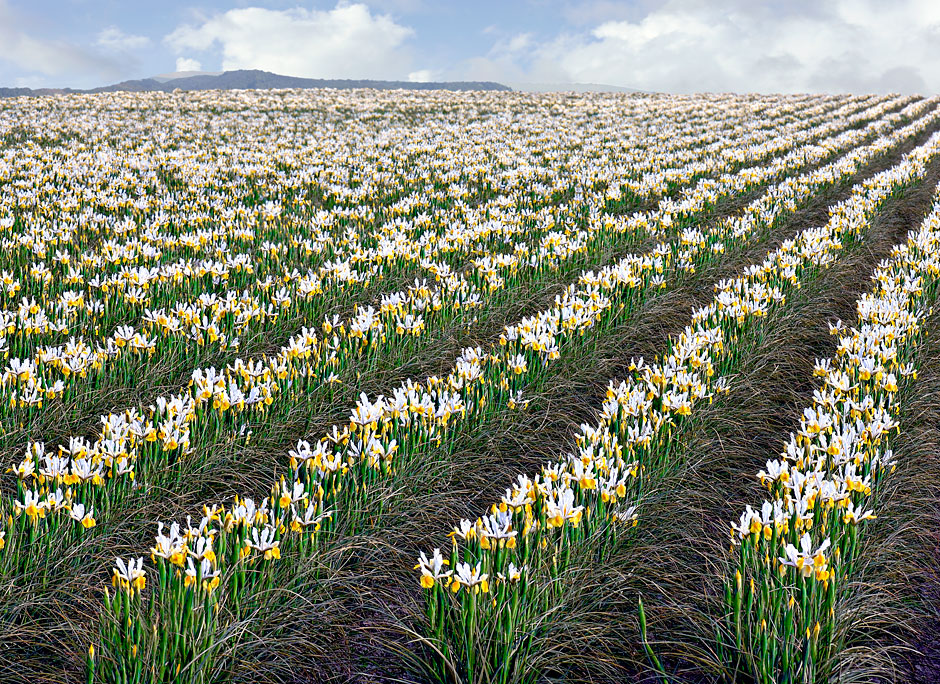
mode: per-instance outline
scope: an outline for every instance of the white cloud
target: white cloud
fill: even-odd
[[[517,80],[605,83],[651,90],[680,92],[713,91],[806,92],[811,91],[850,92],[937,92],[940,88],[940,5],[934,0],[794,0],[783,3],[756,2],[752,0],[669,0],[644,15],[631,19],[612,19],[595,24],[593,30],[562,34],[543,42],[499,41],[486,56],[465,63],[465,76],[498,78],[497,71]]]
[[[410,57],[403,44],[414,33],[410,28],[397,24],[390,16],[382,14],[373,15],[366,5],[339,3],[331,10],[310,10],[298,7],[284,10],[272,10],[256,7],[234,9],[204,18],[196,25],[181,25],[164,39],[178,53],[186,51],[207,51],[221,46],[223,69],[262,69],[286,75],[320,78],[400,78],[409,71]]]
[[[179,57],[176,62],[175,72],[202,71],[202,64],[197,60],[190,58]]]
[[[121,51],[128,51],[143,48],[150,45],[150,39],[145,36],[126,34],[115,26],[110,26],[100,31],[95,44],[108,50]]]

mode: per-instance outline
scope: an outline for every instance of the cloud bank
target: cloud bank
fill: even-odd
[[[180,26],[164,39],[176,53],[221,49],[223,69],[260,69],[293,76],[321,78],[400,78],[411,71],[409,53],[404,44],[414,33],[410,28],[400,25],[387,15],[375,14],[364,4],[340,4],[331,10],[311,10],[300,8],[273,10],[256,7],[234,9],[207,17],[196,23]]]
[[[516,80],[527,78],[537,81],[596,82],[660,91],[863,92],[937,92],[940,88],[940,3],[933,0],[798,0],[787,2],[669,0],[636,19],[606,20],[585,31],[563,33],[535,43],[527,33],[500,39],[485,57],[468,60],[463,67],[468,76],[492,77],[504,72]]]

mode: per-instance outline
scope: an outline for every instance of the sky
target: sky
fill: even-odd
[[[923,94],[940,92],[940,0],[158,0],[0,0],[0,86],[85,88],[177,71],[255,69],[311,78],[366,78],[400,80],[491,80],[507,83],[594,83],[665,92],[914,92]]]

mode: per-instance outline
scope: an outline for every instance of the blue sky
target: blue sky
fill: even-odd
[[[186,69],[258,68],[291,75],[331,78],[379,78],[409,80],[496,80],[508,83],[600,83],[668,92],[726,91],[749,92],[938,92],[940,81],[940,0],[443,0],[165,0],[0,0],[0,85],[88,87]]]

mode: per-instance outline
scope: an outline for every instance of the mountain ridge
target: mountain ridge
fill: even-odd
[[[509,91],[513,90],[504,84],[488,81],[425,82],[391,81],[372,79],[317,79],[287,76],[260,70],[234,70],[215,75],[211,74],[188,76],[166,80],[151,78],[126,80],[119,83],[88,89],[58,88],[42,88],[36,89],[21,87],[12,88],[0,87],[0,98],[24,96],[44,96],[60,94],[90,94],[112,92],[161,92],[211,90],[293,88],[334,88],[338,89],[371,88],[382,90],[402,89],[421,90],[446,90],[465,91],[470,90]]]

